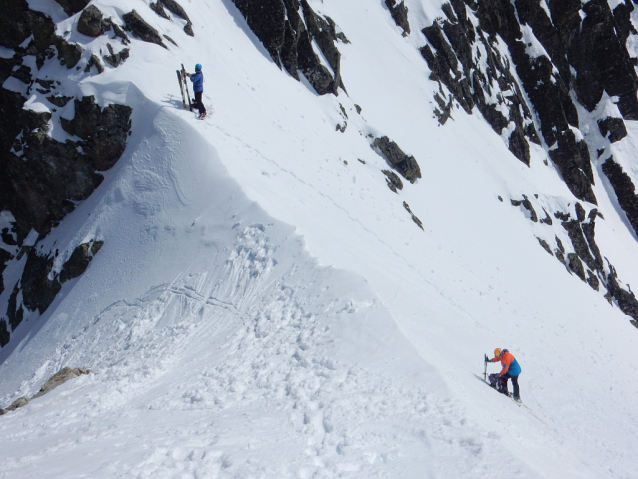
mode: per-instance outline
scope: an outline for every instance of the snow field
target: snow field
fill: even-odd
[[[106,241],[84,275],[68,283],[45,315],[21,331],[16,348],[0,351],[0,405],[37,390],[47,377],[64,365],[88,367],[95,371],[0,419],[0,455],[4,477],[318,477],[482,478],[502,474],[523,478],[631,478],[635,468],[637,371],[634,365],[635,330],[624,316],[538,246],[535,234],[551,240],[554,232],[532,222],[508,201],[528,195],[535,206],[574,208],[573,199],[540,148],[534,149],[531,170],[513,158],[502,141],[476,114],[468,117],[458,109],[444,128],[431,118],[433,85],[419,51],[419,29],[403,39],[381,4],[310,1],[315,10],[332,17],[352,43],[339,46],[347,95],[317,97],[304,82],[297,83],[274,65],[231,2],[183,2],[194,23],[195,38],[185,37],[178,26],[147,13],[144,17],[181,46],[167,50],[134,40],[130,58],[119,68],[80,82],[79,89],[103,102],[125,102],[134,107],[133,132],[126,154],[91,198],[82,203],[47,240],[62,247],[88,237]],[[484,352],[506,346],[522,362],[521,392],[528,409],[519,407],[478,382]],[[597,179],[596,192],[606,219],[597,221],[597,239],[625,282],[633,282],[636,249],[614,234],[627,227],[604,195],[604,180]],[[395,195],[384,184],[385,161],[371,149],[369,135],[387,135],[420,163],[424,178]],[[173,69],[202,62],[206,79],[204,97],[212,117],[200,123],[182,109]],[[436,12],[431,3],[411,1],[410,7],[424,27]],[[143,2],[112,1],[113,11],[146,8]],[[422,232],[403,208],[403,200],[424,223]],[[334,127],[348,122],[344,134]]]

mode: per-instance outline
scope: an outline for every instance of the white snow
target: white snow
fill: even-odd
[[[81,80],[77,87],[103,105],[113,102],[133,106],[132,132],[126,152],[92,196],[77,206],[41,245],[65,257],[80,242],[103,239],[104,245],[83,275],[68,282],[44,315],[29,314],[0,353],[0,407],[35,393],[49,376],[64,366],[89,368],[93,371],[0,418],[0,461],[5,478],[89,477],[214,478],[248,477],[467,478],[629,478],[635,476],[638,441],[636,330],[625,315],[538,246],[537,235],[552,243],[557,229],[531,221],[509,202],[527,194],[538,212],[574,211],[575,200],[540,147],[532,149],[531,169],[516,159],[481,117],[454,110],[453,120],[440,128],[433,116],[435,85],[416,46],[417,31],[402,39],[382,2],[313,0],[310,6],[332,18],[352,43],[339,45],[346,94],[321,96],[277,68],[231,2],[180,1],[193,21],[194,39],[183,34],[180,24],[157,17],[142,1],[104,0],[97,6],[125,13],[134,8],[180,46],[168,50],[133,39],[130,58],[118,68]],[[638,284],[638,247],[622,213],[614,207],[597,163],[595,192],[605,219],[597,219],[596,240],[624,283]],[[483,355],[498,347],[509,349],[521,363],[522,408],[482,384]],[[424,177],[395,195],[385,185],[386,161],[371,149],[371,135],[388,136],[419,162]],[[202,122],[183,109],[174,71],[183,63],[189,69],[201,62],[206,78],[204,100],[211,116]],[[428,2],[411,2],[422,21],[434,14]],[[403,206],[404,200],[425,228],[419,229]],[[45,65],[50,78],[67,73]]]

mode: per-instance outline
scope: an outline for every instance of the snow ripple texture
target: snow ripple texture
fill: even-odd
[[[70,363],[88,363],[97,368],[96,374],[76,380],[0,420],[0,432],[16,454],[3,453],[3,477],[30,477],[25,469],[32,462],[46,461],[56,464],[48,478],[69,470],[64,458],[94,456],[75,468],[92,477],[189,478],[211,477],[400,477],[403,468],[418,477],[440,477],[429,464],[432,451],[455,458],[455,467],[468,472],[475,466],[490,469],[489,456],[483,450],[498,447],[489,437],[468,437],[466,421],[452,403],[435,399],[420,386],[441,383],[434,375],[428,382],[416,371],[406,372],[405,361],[415,361],[406,342],[405,358],[387,357],[388,344],[403,341],[389,316],[360,281],[333,269],[320,267],[302,252],[298,239],[288,238],[285,244],[272,244],[267,227],[257,224],[242,228],[226,260],[216,272],[186,274],[170,284],[160,284],[132,303],[119,301],[105,310],[74,339],[87,347],[64,358]],[[30,454],[17,454],[23,441],[33,444],[35,434],[44,448]],[[373,367],[378,362],[402,366],[394,377]],[[103,449],[118,460],[100,462]],[[24,424],[19,434],[11,425],[15,420]],[[287,251],[278,259],[278,249]]]

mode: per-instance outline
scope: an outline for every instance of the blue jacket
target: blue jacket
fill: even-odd
[[[512,376],[518,376],[521,372],[521,368],[518,362],[510,352],[504,348],[501,362],[504,367],[503,371],[501,371],[501,375],[506,373]],[[510,355],[510,358],[505,358]]]
[[[193,84],[193,91],[196,92],[202,92],[203,90],[203,83],[204,79],[203,74],[201,71],[196,71],[195,73],[191,74],[190,79]]]

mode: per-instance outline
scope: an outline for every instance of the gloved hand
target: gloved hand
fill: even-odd
[[[488,355],[484,355],[484,360],[485,362],[489,362],[489,360],[487,356]]]

